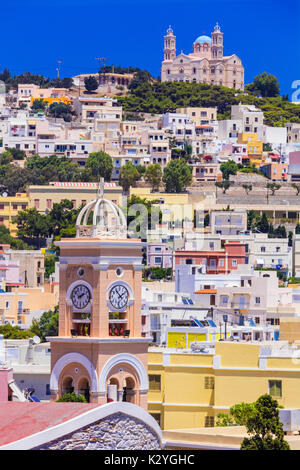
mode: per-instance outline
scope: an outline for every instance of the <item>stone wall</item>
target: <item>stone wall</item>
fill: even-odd
[[[107,417],[97,422],[82,428],[61,438],[35,448],[34,450],[153,450],[161,448],[160,440],[156,433],[147,425],[140,420],[130,416],[118,412]]]

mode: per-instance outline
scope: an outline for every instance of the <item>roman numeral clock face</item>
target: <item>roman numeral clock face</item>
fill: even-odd
[[[80,309],[82,309],[86,307],[90,301],[91,297],[91,295],[89,290],[85,285],[81,284],[75,287],[72,292],[71,297],[72,302],[75,308]]]
[[[127,306],[129,296],[128,291],[123,285],[116,285],[111,289],[109,299],[112,306],[116,309],[122,309]]]

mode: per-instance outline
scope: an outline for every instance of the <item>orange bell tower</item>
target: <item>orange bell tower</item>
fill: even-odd
[[[142,249],[144,245],[140,240],[127,238],[127,225],[125,216],[119,207],[104,198],[104,180],[99,183],[97,198],[82,209],[76,221],[76,238],[63,239],[55,244],[60,248],[59,275],[59,336],[47,338],[51,343],[51,377],[50,381],[51,399],[55,400],[64,394],[73,391],[78,394],[84,394],[89,402],[106,403],[110,401],[128,401],[147,409],[148,379],[147,367],[148,361],[148,346],[150,338],[141,337],[141,298],[142,266]]]

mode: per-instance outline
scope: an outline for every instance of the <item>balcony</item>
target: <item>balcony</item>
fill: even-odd
[[[250,307],[250,302],[241,302],[243,303],[237,302],[231,302],[231,308],[236,309],[249,309]]]

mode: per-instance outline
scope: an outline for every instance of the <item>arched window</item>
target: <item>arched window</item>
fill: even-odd
[[[182,67],[179,71],[180,74],[183,74],[184,73],[184,69]]]
[[[193,68],[193,73],[196,74],[196,68]]]

